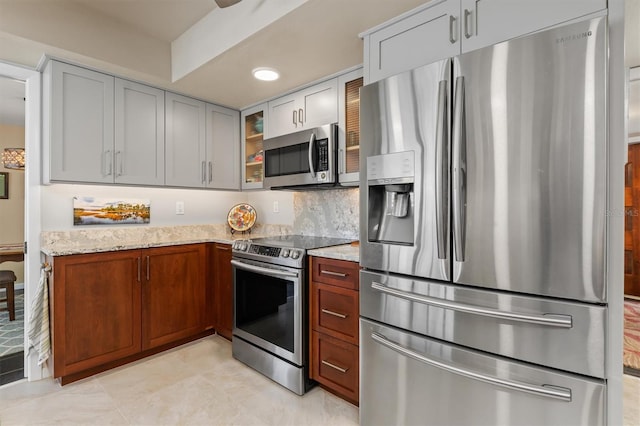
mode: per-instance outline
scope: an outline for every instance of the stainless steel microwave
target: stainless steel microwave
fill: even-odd
[[[337,165],[337,124],[330,124],[319,127],[264,140],[263,145],[264,187],[270,189],[307,189],[327,187],[336,185],[338,181]]]

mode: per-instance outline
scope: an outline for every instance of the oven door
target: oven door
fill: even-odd
[[[298,366],[302,366],[302,310],[304,273],[301,269],[290,268],[243,259],[233,258],[232,262],[234,282],[234,310],[233,335],[243,339]]]

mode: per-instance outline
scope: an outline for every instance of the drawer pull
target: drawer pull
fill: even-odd
[[[321,308],[321,312],[330,315],[334,316],[344,319],[348,318],[347,317],[347,315],[338,313],[333,311],[328,310],[323,308],[322,310]]]
[[[348,368],[343,368],[324,360],[322,360],[321,363],[330,367],[342,373],[346,373],[348,370]]]
[[[344,273],[329,271],[325,270],[320,270],[321,275],[322,274],[334,276],[341,277],[343,278],[348,276]]]

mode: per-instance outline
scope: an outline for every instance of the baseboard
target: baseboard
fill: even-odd
[[[627,366],[623,366],[623,370],[624,374],[640,377],[640,370],[630,367]]]

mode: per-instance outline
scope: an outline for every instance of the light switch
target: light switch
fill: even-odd
[[[175,211],[176,215],[184,215],[184,202],[182,201],[178,201],[176,202]]]
[[[273,211],[274,213],[278,213],[279,211],[279,205],[278,201],[274,201],[273,204]]]

